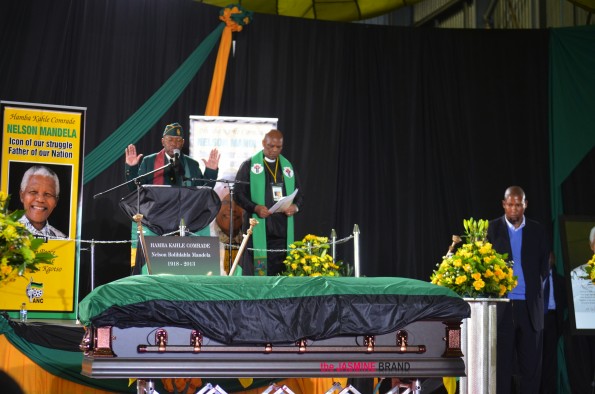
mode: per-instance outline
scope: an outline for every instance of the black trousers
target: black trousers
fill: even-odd
[[[558,343],[561,333],[558,332],[557,323],[558,316],[556,310],[552,310],[544,315],[543,348],[541,381],[540,394],[552,394],[556,393],[557,389],[558,359],[557,353],[558,349]]]
[[[497,394],[508,394],[514,392],[512,388],[513,374],[519,376],[519,387],[520,393],[538,393],[541,381],[542,350],[543,344],[543,330],[535,331],[532,326],[526,304],[524,300],[510,300],[510,302],[498,303],[497,361]]]
[[[286,238],[278,238],[267,236],[267,250],[270,250],[267,254],[267,276],[276,276],[286,270],[283,262],[287,254],[287,243]],[[242,256],[241,261],[244,276],[252,276],[255,274],[254,263],[254,254],[252,250],[253,246],[252,239],[251,237],[247,243],[247,247]]]

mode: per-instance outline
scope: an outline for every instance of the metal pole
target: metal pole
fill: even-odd
[[[354,227],[353,231],[354,239],[354,274],[355,278],[360,276],[359,245],[359,236],[360,232],[359,228],[357,224],[355,224]]]
[[[154,382],[152,380],[138,379],[137,382],[137,394],[156,394]]]
[[[336,243],[337,235],[335,229],[332,229],[331,232],[331,239],[332,244],[331,246],[333,260],[334,258],[336,261]]]
[[[95,246],[94,239],[92,239],[91,242],[91,262],[90,271],[91,271],[90,275],[91,281],[90,286],[92,291],[94,288],[94,278],[95,254]]]

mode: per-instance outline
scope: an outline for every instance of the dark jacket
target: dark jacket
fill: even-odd
[[[544,317],[544,306],[542,285],[544,280],[548,273],[549,267],[549,257],[550,249],[544,229],[538,222],[525,218],[525,226],[522,231],[522,245],[521,250],[522,268],[526,286],[526,299],[528,311],[533,328],[536,331],[543,329]],[[507,253],[509,260],[512,259],[512,253],[507,225],[504,216],[490,221],[488,229],[488,239],[498,253]]]
[[[203,175],[198,162],[182,153],[180,156],[180,165],[176,170],[175,183],[169,175],[173,168],[168,168],[147,176],[141,180],[141,184],[153,184],[155,176],[164,171],[163,178],[165,185],[190,186],[202,186],[204,185],[212,187],[215,183],[196,180],[199,179],[216,179],[218,174],[218,170],[213,170],[206,168],[204,176]],[[127,181],[131,180],[136,177],[155,170],[155,162],[158,155],[164,155],[163,160],[164,164],[168,164],[164,151],[145,156],[142,160],[139,166],[126,166],[125,172]],[[130,188],[134,190],[134,184],[129,184]]]

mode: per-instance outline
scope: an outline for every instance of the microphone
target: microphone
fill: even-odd
[[[173,152],[174,156],[172,160],[171,158],[172,163],[171,163],[173,167],[175,167],[177,170],[180,166],[180,161],[179,163],[180,154],[180,150],[178,149],[174,149]]]

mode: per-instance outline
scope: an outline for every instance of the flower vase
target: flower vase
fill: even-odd
[[[509,302],[509,299],[495,298],[464,298],[469,304],[471,308],[471,316],[464,320],[462,325],[461,348],[466,370],[466,377],[462,377],[460,381],[460,394],[497,394],[496,379],[497,332],[497,302]]]

